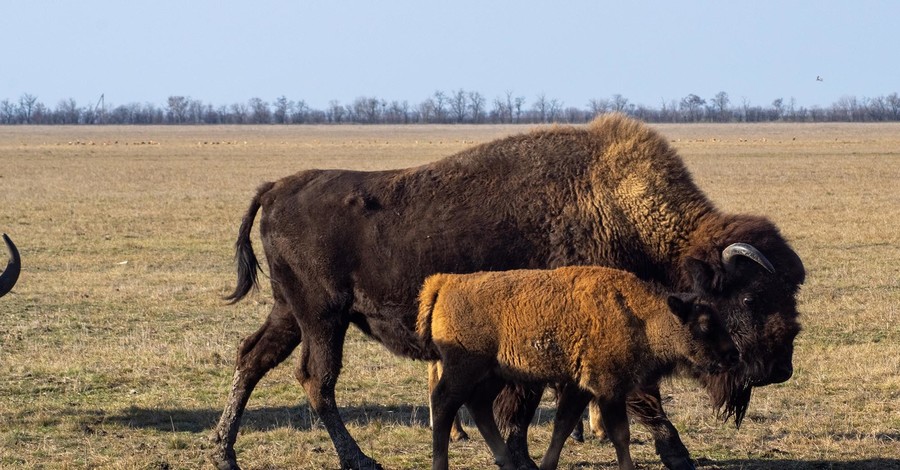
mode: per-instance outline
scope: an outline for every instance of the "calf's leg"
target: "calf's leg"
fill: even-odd
[[[502,436],[494,418],[493,403],[503,386],[503,382],[495,378],[488,378],[480,383],[466,404],[472,414],[480,433],[482,434],[493,455],[496,465],[503,470],[516,470],[516,466],[513,460],[508,447]]]
[[[428,365],[428,383],[429,399],[432,395],[436,385],[442,374],[442,363],[439,361],[431,361]],[[460,418],[458,412],[454,417],[450,433],[450,438],[452,442],[466,441],[470,438],[462,427]],[[433,404],[429,400],[430,422],[430,426],[434,427]]]
[[[558,467],[561,451],[569,435],[576,424],[581,422],[581,417],[585,407],[591,399],[591,395],[572,384],[561,384],[558,389],[558,405],[553,427],[551,441],[540,466],[540,470],[552,470]]]
[[[600,406],[604,426],[608,436],[615,448],[617,456],[618,465],[620,470],[632,470],[635,468],[631,457],[629,448],[630,444],[630,431],[626,411],[625,400],[621,399],[611,399],[613,400],[602,401]]]
[[[219,421],[211,437],[214,447],[209,456],[216,467],[222,470],[238,470],[234,446],[244,411],[250,396],[259,380],[270,370],[287,358],[301,341],[301,331],[287,304],[276,300],[275,304],[266,321],[255,333],[244,339],[238,349],[236,364],[229,398]]]
[[[452,422],[459,409],[465,401],[466,396],[471,392],[465,390],[465,385],[471,382],[463,381],[457,382],[444,374],[436,383],[431,392],[432,434],[432,470],[445,470],[449,469],[448,453]]]

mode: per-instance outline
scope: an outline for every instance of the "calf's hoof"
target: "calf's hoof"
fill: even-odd
[[[461,431],[458,433],[452,434],[451,437],[451,441],[454,442],[464,442],[469,440],[469,436],[465,431]]]

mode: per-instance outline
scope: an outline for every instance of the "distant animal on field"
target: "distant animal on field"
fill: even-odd
[[[655,384],[684,365],[716,374],[738,365],[739,353],[715,308],[693,294],[671,294],[624,271],[607,268],[578,266],[544,270],[521,270],[467,274],[437,274],[427,278],[421,291],[417,331],[424,343],[437,347],[444,370],[434,390],[433,469],[447,469],[451,423],[461,405],[467,405],[501,469],[515,470],[516,466],[493,418],[493,402],[505,381],[564,383],[550,446],[539,468],[556,469],[563,443],[592,396],[600,404],[605,426],[617,452],[620,468],[633,469],[629,451],[629,433],[625,407],[626,396],[639,385]]]
[[[295,374],[332,439],[342,468],[379,468],[377,462],[363,452],[344,426],[334,392],[342,364],[345,333],[351,323],[398,355],[421,360],[438,360],[437,349],[423,347],[415,331],[418,290],[428,274],[601,265],[630,271],[642,279],[657,281],[673,291],[699,291],[714,298],[741,353],[741,366],[715,375],[701,369],[693,372],[707,387],[715,404],[739,423],[749,403],[752,387],[786,381],[792,374],[793,341],[798,329],[795,295],[805,276],[803,264],[772,222],[760,216],[721,213],[695,185],[685,165],[666,139],[639,121],[617,114],[601,116],[587,126],[545,128],[479,145],[435,162],[412,168],[382,171],[308,170],[260,186],[241,222],[236,247],[238,282],[229,299],[235,302],[246,296],[256,284],[259,265],[249,237],[257,212],[274,298],[272,310],[264,324],[239,345],[230,394],[213,436],[212,459],[219,468],[238,469],[234,445],[246,403],[259,380],[300,345],[302,351]],[[657,386],[636,390],[629,398],[629,414],[649,429],[663,463],[673,469],[693,468],[690,456],[663,410]],[[528,469],[535,467],[527,452],[527,417],[538,405],[541,389],[512,383],[494,404],[515,460]],[[724,250],[736,242],[743,248]]]
[[[17,248],[7,234],[3,234],[3,238],[9,253],[9,259],[6,267],[2,274],[0,274],[0,298],[12,290],[18,279],[21,268],[21,262],[19,253]]]

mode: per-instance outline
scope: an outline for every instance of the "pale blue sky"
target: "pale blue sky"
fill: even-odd
[[[662,101],[679,100],[691,92],[707,99],[724,90],[735,104],[769,105],[776,98],[795,99],[799,106],[828,106],[843,96],[874,97],[900,91],[900,1],[641,1],[412,1],[212,1],[1,0],[0,11],[0,99],[15,99],[28,92],[52,108],[63,98],[74,98],[80,106],[94,103],[103,92],[109,105],[151,102],[162,106],[169,95],[184,95],[220,106],[258,97],[270,102],[281,94],[323,110],[333,98],[345,104],[362,95],[417,104],[437,90],[479,91],[490,101],[509,90],[531,103],[540,92],[569,106],[585,107],[589,99],[621,94],[634,103],[658,107]]]

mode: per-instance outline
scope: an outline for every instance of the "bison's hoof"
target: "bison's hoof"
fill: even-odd
[[[220,470],[240,470],[236,460],[236,455],[234,451],[230,446],[226,446],[223,442],[224,440],[219,432],[215,431],[212,435],[209,436],[209,440],[213,445],[213,450],[207,455],[216,468]]]
[[[696,467],[693,461],[688,457],[670,457],[663,462],[666,467],[671,470],[696,470]]]
[[[583,429],[581,429],[575,428],[577,429],[573,430],[570,436],[573,440],[577,442],[582,443],[584,442],[584,436]]]
[[[234,455],[228,457],[228,453],[223,449],[217,449],[209,454],[209,458],[218,470],[240,470]]]
[[[363,454],[358,458],[348,461],[341,461],[341,470],[383,470],[383,467],[375,460]]]

